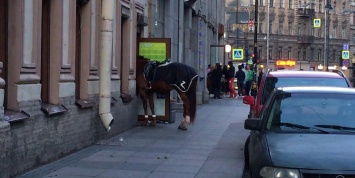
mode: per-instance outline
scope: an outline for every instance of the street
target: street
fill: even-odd
[[[172,124],[167,124],[161,123],[154,127],[138,127],[107,140],[102,140],[90,147],[56,161],[35,169],[18,177],[20,178],[39,178],[43,177],[70,178],[78,178],[93,177],[102,178],[125,177],[129,178],[138,177],[158,178],[162,177],[177,178],[197,178],[208,177],[241,178],[244,165],[243,147],[248,131],[243,129],[243,123],[247,116],[248,106],[242,103],[242,99],[232,99],[224,98],[220,100],[211,99],[209,104],[198,106],[197,118],[194,124],[186,131],[177,130],[178,125],[181,121],[182,113],[177,113],[176,122]]]

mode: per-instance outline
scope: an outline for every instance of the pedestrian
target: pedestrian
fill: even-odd
[[[244,87],[245,73],[242,69],[242,66],[240,65],[238,65],[238,70],[235,75],[235,78],[237,78],[238,95],[239,96],[243,96],[244,94]]]
[[[211,64],[208,64],[208,66],[206,70],[206,74],[209,74],[207,73],[211,72],[212,67]]]
[[[224,65],[222,71],[222,81],[221,79],[222,92],[225,94],[223,95],[227,95],[229,93],[228,80],[229,78],[228,69],[227,65]]]
[[[246,80],[245,84],[246,82],[245,87],[245,95],[248,96],[250,95],[251,84],[253,80],[253,78],[254,72],[251,70],[249,65],[246,65]]]
[[[210,94],[213,93],[212,82],[212,76],[213,78],[212,73],[213,68],[210,63],[209,65],[208,63],[208,68],[206,70],[207,78],[206,76],[207,80],[207,88]]]
[[[222,68],[220,64],[218,62],[216,65],[216,68],[212,70],[211,74],[212,82],[212,86],[214,95],[213,99],[214,98],[222,99],[220,95],[221,93],[221,84],[222,72]]]
[[[263,70],[264,69],[260,68],[258,70],[259,74],[258,72],[258,88],[259,88],[261,80],[262,80],[262,77],[264,73],[263,74]]]
[[[229,94],[229,98],[234,98],[238,95],[237,94],[233,86],[235,77],[234,77],[236,72],[235,69],[235,68],[232,61],[229,61],[228,64],[229,65],[228,72],[228,82]]]

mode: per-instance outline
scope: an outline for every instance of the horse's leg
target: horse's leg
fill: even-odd
[[[145,89],[140,88],[139,90],[139,94],[142,100],[144,112],[144,125],[148,126],[148,117],[147,102],[147,94]]]
[[[152,121],[151,125],[154,126],[156,125],[156,117],[154,109],[154,94],[151,92],[149,95],[149,105],[151,110],[152,116]]]
[[[187,130],[187,128],[190,123],[190,106],[188,97],[185,93],[181,92],[178,92],[182,101],[183,101],[183,118],[178,128],[178,129],[183,130]]]

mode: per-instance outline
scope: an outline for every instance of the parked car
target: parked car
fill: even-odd
[[[329,87],[288,87],[275,89],[267,100],[259,118],[249,118],[245,120],[244,129],[252,130],[245,144],[245,161],[247,170],[249,170],[252,178],[274,178],[278,177],[287,178],[355,178],[355,142],[351,140],[355,140],[355,89],[351,88]]]
[[[347,87],[351,87],[351,84],[344,74],[341,71],[335,70],[333,72],[317,71],[290,71],[280,70],[278,71],[267,71],[263,76],[258,90],[256,98],[251,96],[247,96],[243,98],[243,103],[251,105],[246,101],[252,101],[253,99],[253,103],[250,108],[249,112],[248,117],[258,117],[263,106],[265,102],[270,94],[276,87],[297,86],[326,86]]]

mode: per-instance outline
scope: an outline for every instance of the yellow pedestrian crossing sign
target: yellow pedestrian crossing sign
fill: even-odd
[[[232,54],[232,59],[235,60],[243,60],[244,53],[243,55],[244,52],[243,49],[233,49],[232,52],[233,56]]]
[[[349,57],[350,51],[348,50],[343,50],[342,53],[342,59],[350,59],[350,55]]]
[[[314,20],[313,24],[314,28],[320,28],[321,26],[321,19],[314,19]]]

